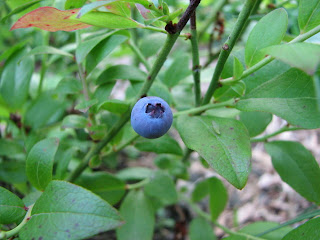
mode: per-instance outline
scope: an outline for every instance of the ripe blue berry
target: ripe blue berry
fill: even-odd
[[[173,118],[172,112],[168,104],[162,99],[158,97],[151,96],[149,97],[145,97],[140,99],[135,105],[132,110],[131,115],[131,124],[136,133],[146,138],[154,139],[160,137],[166,133],[170,128],[172,124]]]

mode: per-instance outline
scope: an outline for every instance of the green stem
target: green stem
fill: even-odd
[[[206,93],[202,104],[204,105],[209,103],[212,97],[215,90],[218,86],[218,82],[224,66],[237,40],[240,35],[245,24],[257,0],[246,0],[245,4],[241,12],[240,13],[235,25],[234,29],[233,29],[231,34],[228,39],[223,46],[219,56],[217,64],[211,81],[208,89]]]
[[[199,31],[199,39],[201,39],[204,34],[209,27],[209,26],[215,22],[217,14],[222,8],[225,4],[226,4],[227,0],[218,0],[213,7],[213,11],[212,11],[210,16],[209,16],[203,26]]]
[[[129,40],[128,43],[128,45],[130,48],[135,54],[140,61],[146,68],[149,72],[151,68],[151,67],[148,62],[147,60],[140,50],[137,46],[133,41]]]
[[[284,132],[290,131],[305,130],[305,129],[298,127],[291,127],[291,128],[287,126],[284,126],[284,127],[273,133],[267,135],[260,138],[254,138],[249,141],[254,142],[263,142],[269,139],[270,138],[280,134]]]
[[[183,163],[186,163],[190,156],[193,151],[193,150],[187,148],[185,151],[185,152],[181,160]]]
[[[260,61],[256,64],[244,71],[240,78],[235,79],[231,78],[233,77],[221,80],[220,79],[220,83],[224,85],[232,84],[239,81],[244,78],[257,71],[261,68],[274,60],[275,58],[268,56]],[[316,34],[320,32],[320,26],[318,26],[313,29],[305,33],[298,36],[288,43],[287,44],[302,42],[306,40]]]
[[[222,107],[233,107],[235,104],[233,99],[225,102],[219,103],[217,103],[209,104],[194,108],[183,111],[175,112],[173,115],[173,117],[177,117],[183,115],[187,115],[185,114],[191,115],[198,114],[210,109]]]
[[[88,90],[88,86],[85,75],[82,64],[80,63],[77,64],[79,73],[79,77],[81,81],[83,89],[83,93],[86,100],[88,101],[90,99],[89,96]],[[81,42],[81,37],[79,29],[77,32],[76,30],[76,42],[77,46],[79,46]]]
[[[134,136],[130,138],[125,142],[121,144],[115,148],[114,148],[111,150],[110,150],[104,154],[102,154],[102,157],[105,157],[113,153],[119,152],[120,151],[129,145],[141,136],[137,134],[134,135]]]
[[[198,45],[197,32],[196,28],[192,29],[191,30],[191,38],[190,38],[192,50],[192,59],[193,65],[192,69],[194,81],[195,100],[196,106],[199,106],[201,101],[201,95],[200,78],[200,74],[201,68],[199,58],[199,50]]]
[[[130,117],[131,110],[133,106],[133,103],[131,107],[127,112],[123,114],[118,122],[111,128],[109,133],[98,143],[92,146],[88,153],[86,155],[78,166],[72,171],[67,180],[71,182],[77,179],[86,168],[91,158],[100,153],[100,152],[118,133],[125,124],[129,121]],[[150,71],[146,81],[145,82],[136,98],[137,101],[141,96],[146,95],[148,91],[152,85],[156,77],[164,63],[179,35],[179,33],[174,34],[168,34],[166,41],[157,58],[153,66]]]
[[[132,184],[128,184],[126,185],[126,189],[130,190],[133,189],[140,188],[144,186],[150,182],[150,179],[148,178],[145,179],[137,183]]]
[[[213,223],[216,226],[221,229],[226,233],[232,235],[242,237],[242,238],[245,237],[245,239],[258,240],[265,240],[263,239],[258,237],[243,233],[237,232],[234,231],[225,226],[221,225],[221,224],[214,220],[212,220],[211,215],[210,215],[202,210],[200,207],[189,199],[183,196],[181,196],[182,200],[188,203],[195,213],[202,217],[208,221]]]
[[[48,61],[48,56],[47,54],[43,54],[41,64],[40,76],[40,80],[37,93],[37,96],[40,96],[43,87],[43,83],[48,66],[47,59]],[[49,44],[49,32],[43,32],[43,45],[46,46]]]
[[[31,215],[31,210],[32,212],[33,205],[32,205],[28,207],[28,210],[24,218],[20,224],[16,227],[11,230],[7,231],[1,231],[0,234],[0,239],[5,239],[9,238],[18,234],[21,229],[29,220]]]

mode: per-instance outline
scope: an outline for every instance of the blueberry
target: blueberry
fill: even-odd
[[[136,133],[146,138],[154,139],[160,137],[166,133],[170,128],[172,124],[173,118],[172,112],[168,104],[162,99],[158,97],[151,96],[149,97],[145,97],[140,99],[135,105],[132,110],[131,115],[131,124]]]

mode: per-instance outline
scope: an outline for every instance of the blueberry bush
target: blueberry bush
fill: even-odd
[[[108,0],[104,1],[84,0],[6,0],[0,2],[0,75],[0,239],[41,240],[84,239],[108,239],[133,240],[170,239],[210,240],[215,239],[285,239],[320,239],[320,176],[319,164],[309,150],[300,143],[293,141],[273,141],[269,139],[286,131],[310,130],[320,128],[320,0],[194,0],[188,1],[168,0]],[[241,189],[245,188],[251,169],[252,143],[262,143],[272,160],[272,165],[283,181],[314,206],[284,223],[266,222],[251,223],[243,228],[228,227],[219,223],[219,217],[226,207],[229,198],[226,186]],[[190,178],[190,161],[198,161],[212,172],[212,176],[195,181]],[[264,133],[274,115],[282,119],[287,123],[271,134]],[[184,180],[192,184],[187,188],[178,183]],[[224,233],[216,234],[217,228]],[[165,231],[173,234],[162,235]],[[148,167],[142,161],[149,162]]]

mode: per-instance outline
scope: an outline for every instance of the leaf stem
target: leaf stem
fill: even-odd
[[[16,227],[11,230],[7,231],[1,231],[0,234],[0,239],[6,239],[11,237],[17,235],[23,226],[29,221],[31,214],[32,209],[34,205],[32,205],[28,207],[28,210],[24,218],[20,224]]]
[[[240,13],[235,25],[228,39],[223,46],[219,56],[217,64],[208,89],[206,93],[202,104],[204,105],[209,103],[212,97],[215,90],[218,86],[219,79],[222,72],[224,66],[237,40],[240,35],[251,12],[257,0],[246,0],[245,4],[243,8]]]
[[[270,138],[280,134],[284,132],[290,131],[305,130],[304,128],[297,127],[293,127],[285,126],[284,127],[275,132],[264,136],[259,138],[254,138],[249,141],[254,142],[262,142],[266,141]]]
[[[126,189],[130,190],[133,189],[140,188],[144,186],[150,182],[150,179],[149,178],[145,178],[145,179],[139,182],[132,184],[128,184],[126,185]]]
[[[236,236],[245,237],[245,239],[258,240],[265,240],[263,239],[258,237],[243,233],[234,231],[212,219],[210,215],[202,210],[197,204],[193,202],[189,199],[187,197],[183,196],[180,195],[183,201],[187,202],[193,210],[194,212],[208,221],[213,223],[216,226],[224,231],[225,233]]]
[[[140,50],[137,46],[134,41],[129,40],[128,43],[128,45],[130,48],[134,53],[140,61],[145,67],[149,72],[151,68],[151,67],[148,62],[147,60]]]
[[[194,108],[183,111],[175,112],[173,115],[173,117],[177,117],[179,116],[188,114],[189,115],[198,114],[204,111],[215,108],[224,107],[233,107],[235,104],[233,99],[225,102],[219,103],[217,103],[209,104]]]
[[[164,29],[156,27],[150,26],[143,26],[140,28],[149,30],[163,33],[167,34],[167,31]],[[186,38],[186,40],[189,36],[189,34],[180,34],[179,37]]]
[[[86,101],[90,100],[88,90],[88,86],[85,75],[82,64],[81,63],[77,63],[79,73],[79,77],[81,81],[83,89],[83,93]],[[77,46],[79,46],[81,42],[81,37],[79,29],[77,32],[76,30],[76,42]]]
[[[196,23],[196,12],[194,12],[191,16],[190,21],[191,35],[190,42],[191,40],[192,55],[192,59],[193,65],[192,69],[194,82],[195,100],[196,106],[199,106],[201,101],[201,95],[200,78],[200,74],[201,68],[199,58],[198,38],[197,34]]]
[[[47,59],[48,61],[48,56],[47,54],[43,54],[41,62],[40,79],[39,85],[38,87],[37,96],[40,96],[43,87],[43,83],[48,66]],[[45,31],[44,33],[43,31],[43,45],[46,46],[49,44],[49,32]]]
[[[275,58],[268,56],[257,63],[251,67],[244,71],[240,78],[235,79],[232,77],[221,80],[220,81],[221,84],[225,85],[232,84],[239,81],[244,78],[257,71],[261,68],[274,60]],[[298,36],[288,43],[287,44],[302,42],[306,40],[316,34],[320,32],[320,26],[318,26],[313,29],[305,33]]]

